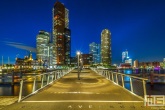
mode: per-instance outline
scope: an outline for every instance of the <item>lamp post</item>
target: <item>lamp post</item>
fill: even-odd
[[[78,50],[77,54],[77,58],[78,68],[78,80],[80,80],[80,73],[79,62],[79,58],[80,52]]]

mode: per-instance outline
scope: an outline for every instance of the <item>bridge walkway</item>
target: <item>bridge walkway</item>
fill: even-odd
[[[4,108],[4,110],[112,110],[150,110],[151,108],[144,106],[144,103],[142,99],[138,97],[119,86],[108,80],[102,76],[99,75],[93,71],[88,69],[86,69],[81,72],[80,76],[80,80],[77,79],[77,70],[74,70],[69,73],[56,81],[52,84],[43,89],[37,93],[33,95],[18,103],[13,104]]]

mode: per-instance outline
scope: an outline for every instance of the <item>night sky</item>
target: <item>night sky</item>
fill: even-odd
[[[112,35],[112,62],[120,64],[121,60],[121,52],[127,49],[129,53],[129,57],[134,60],[138,59],[140,62],[145,61],[162,61],[165,56],[165,0],[58,0],[63,3],[64,3],[65,7],[69,10],[70,14],[69,14],[71,34],[71,54],[73,57],[78,49],[84,53],[89,53],[89,43],[95,42],[100,44],[101,36],[101,31],[106,28],[110,30]],[[11,63],[14,63],[16,55],[17,56],[22,58],[26,55],[28,55],[28,50],[35,51],[36,45],[36,37],[40,29],[50,32],[52,31],[52,9],[54,4],[56,0],[0,0],[0,56],[4,56],[3,57],[6,62],[9,56]],[[34,58],[36,57],[34,51],[33,53]]]

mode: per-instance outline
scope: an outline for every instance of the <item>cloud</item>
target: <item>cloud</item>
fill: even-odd
[[[16,48],[25,50],[30,51],[36,53],[36,48],[29,46],[27,46],[21,43],[14,42],[4,41],[5,44]]]

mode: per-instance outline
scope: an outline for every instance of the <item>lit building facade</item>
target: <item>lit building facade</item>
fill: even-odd
[[[134,68],[138,68],[139,66],[139,64],[138,60],[135,60],[134,63]]]
[[[125,63],[129,63],[132,67],[132,59],[129,58],[125,60]]]
[[[49,52],[48,53],[49,55],[49,59],[47,63],[48,63],[49,68],[55,68],[53,64],[56,63],[52,61],[54,61],[53,58],[53,43],[49,43],[48,46],[49,50],[48,48]]]
[[[160,62],[156,61],[152,62],[139,62],[139,68],[155,68],[160,67]]]
[[[128,56],[128,51],[127,50],[123,52],[122,53],[122,61],[124,64],[126,59],[127,61]]]
[[[80,61],[82,61],[83,66],[90,66],[92,63],[93,59],[91,58],[94,57],[90,54],[81,54],[80,57]]]
[[[39,31],[39,35],[38,33],[36,40],[37,44],[36,42],[37,56],[37,60],[38,60],[45,63],[46,64],[49,60],[49,49],[50,35],[48,32],[41,30],[43,31]]]
[[[71,40],[70,42],[71,31],[69,29],[69,10],[65,8],[64,4],[61,3],[57,1],[54,5],[53,10],[53,40],[52,38],[53,44],[53,58],[54,62],[53,60],[54,65],[61,65],[70,64],[70,57],[71,45],[70,44]]]
[[[112,56],[111,55],[111,33],[108,29],[104,29],[101,33],[101,61],[103,65],[111,65]]]
[[[95,44],[97,43],[93,42],[89,45],[90,51],[89,53],[92,54],[93,58],[92,57],[93,61],[92,63],[94,64],[97,64],[101,63],[101,54],[100,56],[101,49],[100,44]]]

